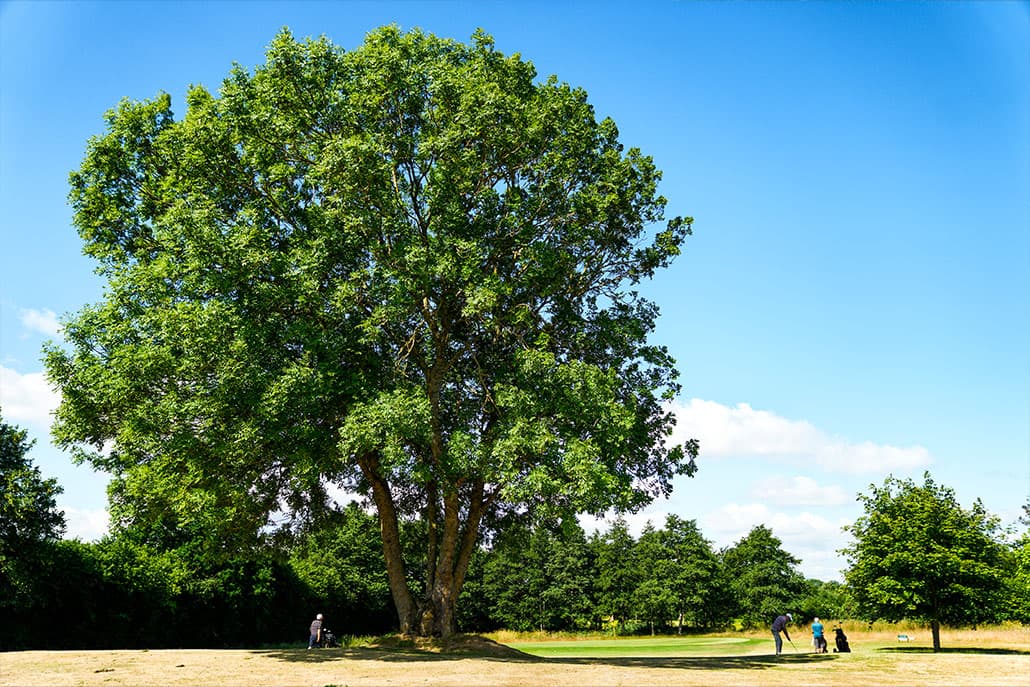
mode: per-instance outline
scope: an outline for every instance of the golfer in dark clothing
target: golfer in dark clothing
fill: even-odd
[[[786,628],[787,624],[792,620],[792,615],[788,612],[787,614],[778,616],[774,621],[772,625],[772,633],[774,638],[776,654],[779,655],[782,650],[782,640],[779,633],[782,632],[789,642],[791,641]]]
[[[311,624],[309,630],[309,642],[308,649],[320,646],[321,641],[322,623],[323,617],[321,613],[319,613]]]

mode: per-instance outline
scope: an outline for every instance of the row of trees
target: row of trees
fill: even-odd
[[[396,628],[377,518],[355,505],[325,512],[292,535],[267,538],[262,546],[243,550],[216,549],[182,531],[156,532],[153,523],[115,520],[113,534],[96,543],[59,540],[65,524],[54,500],[61,488],[52,480],[43,479],[27,457],[31,445],[24,432],[0,421],[3,449],[4,505],[0,520],[4,533],[0,563],[0,647],[104,647],[249,645],[297,639],[314,610],[326,612],[336,630],[349,633],[381,633]],[[631,630],[644,623],[654,632],[675,620],[680,629],[721,627],[737,616],[760,621],[765,608],[750,607],[744,588],[777,585],[775,608],[793,607],[805,583],[793,568],[796,563],[766,528],[758,528],[729,551],[716,553],[694,523],[672,516],[661,530],[649,526],[636,541],[620,519],[605,532],[588,536],[574,519],[531,528],[515,527],[473,556],[459,620],[460,629]],[[427,565],[419,547],[421,522],[406,521],[401,536],[406,566],[415,571]],[[773,570],[778,579],[757,581],[758,569]],[[774,556],[759,567],[757,559]]]
[[[768,528],[760,525],[728,549],[716,550],[693,521],[670,515],[660,528],[649,526],[635,539],[622,519],[589,536],[574,519],[510,529],[473,555],[456,622],[461,631],[516,630],[646,632],[690,631],[765,626],[775,615],[790,609],[800,622],[812,618],[924,619],[932,624],[1030,620],[1030,538],[1026,534],[1012,546],[991,546],[975,536],[991,518],[977,520],[979,509],[946,508],[951,493],[928,478],[922,485],[891,480],[864,498],[869,513],[852,526],[857,539],[845,585],[802,578],[798,563]],[[41,477],[26,456],[30,445],[24,432],[0,422],[4,496],[0,522],[0,648],[63,647],[249,646],[301,640],[310,614],[322,610],[335,630],[349,634],[383,633],[397,628],[376,517],[354,504],[328,511],[288,537],[268,538],[262,547],[237,551],[212,549],[201,539],[171,537],[160,546],[151,527],[116,524],[114,533],[98,543],[58,540],[64,524],[54,500],[61,487]],[[427,565],[419,547],[421,523],[407,520],[400,531],[406,566],[415,571]],[[914,527],[905,537],[892,530],[916,518],[908,509],[937,507],[932,526]],[[941,539],[941,532],[962,538],[965,547]],[[940,550],[931,555],[917,550],[926,546],[935,541]]]
[[[289,537],[268,537],[258,546],[244,548],[212,546],[208,537],[196,536],[191,527],[113,517],[111,534],[95,544],[61,539],[66,523],[55,502],[62,489],[54,479],[44,479],[28,455],[33,443],[26,432],[0,419],[0,650],[19,648],[203,647],[248,646],[295,640],[304,635],[314,608],[326,610],[352,633],[383,633],[397,627],[382,563],[382,550],[375,517],[355,508],[327,514],[305,533]],[[119,482],[111,484],[112,505],[117,503]]]
[[[465,613],[476,626],[543,631],[608,629],[614,632],[675,632],[766,626],[775,615],[787,611],[843,617],[848,614],[848,601],[839,583],[805,580],[796,567],[799,561],[783,549],[780,541],[764,526],[757,527],[731,547],[716,552],[694,522],[671,515],[660,529],[650,525],[635,539],[620,518],[605,531],[588,536],[575,521],[511,532],[488,551],[483,550],[470,585]]]

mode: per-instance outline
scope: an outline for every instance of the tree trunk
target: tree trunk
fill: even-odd
[[[483,512],[491,498],[484,499],[484,483],[476,480],[468,489],[468,502],[465,522],[461,523],[461,506],[460,485],[448,488],[444,494],[442,532],[435,503],[428,504],[427,517],[429,528],[428,534],[425,597],[417,604],[409,589],[402,554],[397,513],[389,485],[379,473],[378,456],[371,454],[359,458],[359,466],[372,487],[373,497],[378,511],[389,584],[397,612],[400,634],[448,637],[456,632],[456,606],[476,544]],[[429,493],[436,494],[437,485],[430,484]]]
[[[932,636],[933,642],[933,648],[934,652],[940,652],[941,648],[940,637],[940,623],[935,619],[931,621]]]
[[[462,523],[460,517],[460,498],[457,490],[449,491],[444,498],[443,530],[439,546],[439,557],[435,570],[435,578],[429,597],[429,611],[432,617],[424,618],[423,629],[429,631],[422,633],[436,635],[446,638],[457,631],[456,614],[456,605],[462,589],[469,564],[478,540],[478,531],[484,507],[484,484],[479,480],[471,486],[466,521]]]
[[[372,486],[374,499],[379,516],[384,556],[386,564],[389,585],[398,615],[400,634],[411,634],[416,625],[417,609],[407,584],[402,554],[397,516],[389,486],[385,480],[379,475],[377,458],[372,454],[359,459],[359,465]]]

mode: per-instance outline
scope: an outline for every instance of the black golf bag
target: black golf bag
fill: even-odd
[[[340,646],[338,639],[332,631],[324,627],[321,632],[321,641],[317,644],[321,648],[332,648]]]
[[[835,635],[835,641],[836,647],[834,650],[835,653],[850,653],[851,651],[847,637],[842,628],[839,627],[834,629]]]

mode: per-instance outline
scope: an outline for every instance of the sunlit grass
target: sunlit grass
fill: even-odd
[[[868,685],[935,687],[941,684],[968,687],[1025,687],[1030,673],[1030,628],[1014,625],[942,630],[943,653],[932,653],[929,629],[920,625],[845,624],[853,654],[812,654],[806,627],[791,628],[795,646],[774,657],[772,639],[767,631],[737,632],[708,635],[612,637],[603,634],[493,633],[490,638],[521,649],[522,653],[468,635],[457,653],[435,647],[388,647],[383,638],[340,636],[347,648],[307,651],[306,647],[242,650],[204,650],[9,652],[0,655],[0,687],[128,687],[147,683],[187,687],[200,684],[217,684],[226,687],[275,687],[286,684],[347,685],[351,687],[379,687],[386,684],[462,685],[466,687],[500,687],[557,684],[573,687],[622,684],[664,687],[759,684],[769,687]],[[916,637],[913,642],[898,642],[897,633]]]
[[[650,637],[580,639],[574,640],[543,640],[511,642],[507,645],[529,654],[541,657],[614,657],[711,656],[744,655],[765,651],[768,644],[765,640],[751,637],[656,636]]]
[[[772,651],[773,645],[769,630],[754,629],[749,631],[729,631],[702,635],[614,636],[603,632],[524,632],[500,631],[483,635],[495,641],[537,656],[586,656],[701,655],[753,654]],[[898,623],[849,621],[838,623],[824,621],[830,653],[834,647],[833,627],[842,627],[854,652],[872,649],[917,651],[923,648],[932,648],[932,631],[928,625],[911,622]],[[942,649],[986,649],[1014,650],[1030,647],[1030,627],[1013,623],[971,628],[941,628]],[[793,626],[789,628],[793,643],[785,642],[785,652],[812,652],[809,626]],[[907,638],[904,642],[897,638],[902,634]]]

